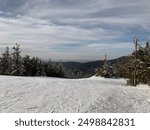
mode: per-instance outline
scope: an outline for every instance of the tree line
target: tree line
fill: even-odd
[[[16,44],[12,49],[13,49],[13,51],[10,55],[10,51],[9,47],[6,47],[5,51],[1,54],[0,61],[0,75],[6,75],[23,76],[41,76],[58,77],[64,77],[65,75],[62,63],[58,63],[50,61],[52,60],[44,61],[37,57],[32,57],[28,55],[27,55],[23,57],[21,56],[20,45]]]
[[[138,84],[146,84],[150,85],[150,49],[149,42],[146,42],[146,46],[142,47],[138,42],[139,41],[136,41],[135,46],[136,46],[135,51],[134,51],[129,55],[123,58],[122,61],[118,61],[118,62],[114,64],[110,64],[105,55],[104,64],[104,65],[96,70],[96,76],[100,76],[108,78],[123,78],[127,79],[127,84],[132,86],[136,86]]]

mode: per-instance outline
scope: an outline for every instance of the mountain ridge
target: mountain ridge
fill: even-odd
[[[79,77],[77,76],[82,77],[88,77],[92,76],[95,72],[95,69],[103,66],[104,62],[104,60],[98,60],[94,61],[82,63],[80,62],[62,62],[62,63],[64,67],[66,72],[68,73],[72,73],[72,76],[69,75],[68,77],[77,78]],[[114,64],[118,62],[120,62],[124,59],[125,59],[126,56],[124,56],[114,59],[109,60],[107,61],[111,64]],[[78,76],[81,74],[83,76]]]

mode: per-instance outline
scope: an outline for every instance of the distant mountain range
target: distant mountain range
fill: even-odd
[[[104,60],[99,60],[95,61],[83,63],[77,62],[63,62],[63,63],[65,70],[68,75],[67,77],[78,78],[85,77],[89,77],[93,75],[94,75],[95,69],[103,66],[104,62]],[[117,59],[108,60],[110,64],[114,64],[118,62],[120,62],[124,59],[125,59],[126,56],[122,56],[124,57],[115,58]]]

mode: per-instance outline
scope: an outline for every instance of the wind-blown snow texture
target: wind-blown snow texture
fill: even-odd
[[[61,112],[102,112],[150,112],[150,89],[148,86],[144,85],[136,87],[130,87],[125,85],[125,81],[122,79],[110,79],[98,78],[94,77],[85,79],[68,79],[36,77],[20,77],[0,76],[0,112],[52,112],[56,113]]]

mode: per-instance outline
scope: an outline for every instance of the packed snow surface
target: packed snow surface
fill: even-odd
[[[147,85],[143,85],[136,87],[130,87],[125,85],[126,83],[124,79],[107,79],[99,77],[93,77],[85,79],[65,79],[57,78],[35,77],[22,77],[4,76],[0,76],[0,112],[49,112],[54,113],[67,112],[80,112],[84,113],[103,112],[150,112],[150,89]]]

